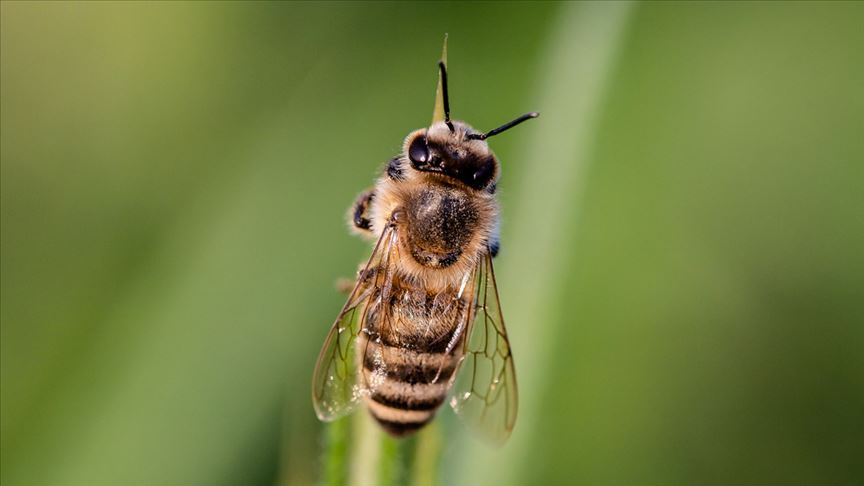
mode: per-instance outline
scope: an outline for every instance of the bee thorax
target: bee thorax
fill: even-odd
[[[477,209],[467,195],[457,190],[442,188],[429,188],[419,192],[416,196],[405,202],[406,223],[408,228],[407,235],[407,245],[413,258],[421,265],[436,268],[449,267],[457,261],[476,232],[479,217]]]

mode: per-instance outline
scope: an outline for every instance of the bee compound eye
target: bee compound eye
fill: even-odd
[[[419,136],[414,139],[409,147],[408,154],[410,160],[415,166],[427,164],[430,160],[430,156],[426,142],[426,136]]]
[[[483,162],[479,168],[472,174],[472,183],[478,188],[485,187],[490,182],[493,175],[494,175],[495,165],[494,161],[490,159]]]

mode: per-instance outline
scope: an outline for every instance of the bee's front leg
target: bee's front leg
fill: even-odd
[[[336,290],[340,293],[348,295],[351,293],[356,284],[356,281],[345,277],[341,277],[336,280],[335,285]]]
[[[346,294],[350,294],[357,284],[369,285],[379,271],[379,268],[366,268],[366,265],[361,263],[356,276],[355,279],[343,277],[337,279],[335,286],[338,292]]]
[[[352,229],[363,235],[368,235],[372,233],[371,222],[369,218],[369,209],[375,194],[373,189],[368,189],[359,195],[349,212],[349,218]]]

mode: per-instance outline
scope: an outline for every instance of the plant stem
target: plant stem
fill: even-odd
[[[355,486],[365,486],[377,484],[379,475],[378,464],[380,453],[380,443],[382,433],[365,410],[359,410],[352,416],[354,438],[351,443],[350,458],[350,473],[347,484]]]
[[[344,418],[326,426],[324,430],[324,449],[322,459],[323,472],[321,484],[327,486],[340,486],[346,484],[347,464],[347,458],[349,450],[350,433],[349,428],[349,420]]]
[[[321,484],[327,486],[342,486],[347,484],[361,486],[376,484],[383,486],[410,484],[414,486],[431,486],[437,483],[437,470],[440,459],[442,440],[439,426],[434,422],[425,428],[416,436],[403,439],[394,438],[382,432],[366,413],[358,412],[350,419],[342,419],[327,425],[324,431],[324,448],[322,460],[323,471]]]
[[[411,486],[433,486],[438,483],[438,476],[437,472],[442,448],[441,430],[437,422],[433,422],[419,433],[416,442],[413,457],[410,480]]]

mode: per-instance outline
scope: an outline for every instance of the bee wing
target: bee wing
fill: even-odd
[[[464,356],[453,387],[453,393],[450,403],[455,412],[471,428],[492,442],[500,444],[507,440],[515,424],[518,405],[517,386],[512,355],[503,321],[491,257],[488,251],[478,265],[474,277],[474,305],[464,346]]]
[[[313,403],[317,416],[324,421],[332,421],[353,411],[359,403],[362,397],[371,393],[368,383],[358,377],[356,349],[357,336],[364,331],[369,308],[373,298],[387,302],[392,279],[392,271],[390,271],[391,253],[395,248],[396,228],[389,225],[382,233],[365,267],[358,275],[355,286],[332,327],[319,354],[312,380],[312,393]]]

